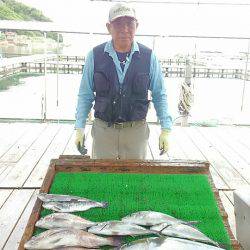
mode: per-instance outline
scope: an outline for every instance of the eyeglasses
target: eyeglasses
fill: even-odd
[[[132,19],[117,19],[119,20],[115,20],[112,22],[110,23],[114,26],[113,27],[117,29],[122,28],[125,26],[126,26],[131,29],[135,27],[136,23],[136,20]]]

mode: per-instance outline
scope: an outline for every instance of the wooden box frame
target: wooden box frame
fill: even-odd
[[[53,182],[54,177],[57,172],[89,172],[112,173],[134,173],[157,174],[203,174],[207,175],[216,199],[219,210],[223,220],[224,225],[229,235],[233,249],[240,249],[240,245],[234,237],[228,222],[228,216],[220,199],[218,190],[216,189],[209,171],[209,162],[205,161],[181,160],[173,160],[169,161],[157,160],[127,160],[123,161],[119,160],[95,160],[91,159],[87,156],[63,156],[63,155],[56,159],[51,160],[48,170],[40,190],[43,193],[48,193]],[[32,237],[35,227],[35,222],[39,219],[42,206],[42,202],[38,199],[37,199],[34,206],[18,248],[20,250],[24,250],[24,243]]]

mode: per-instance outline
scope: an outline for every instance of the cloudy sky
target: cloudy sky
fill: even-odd
[[[199,0],[200,4],[195,0],[170,0],[169,3],[133,3],[136,10],[139,22],[139,27],[137,33],[146,34],[173,35],[222,36],[231,37],[250,37],[249,31],[250,23],[250,0]],[[51,18],[54,22],[69,26],[73,26],[76,29],[97,32],[106,32],[105,24],[107,20],[109,8],[113,3],[101,1],[77,0],[17,0],[21,2],[39,9],[47,16]],[[190,47],[194,48],[198,46],[210,46],[212,50],[222,50],[229,51],[233,49],[247,50],[247,40],[232,40],[212,39],[208,40],[200,39],[160,39],[157,42],[162,48],[175,45],[180,53],[183,48]],[[152,40],[149,41],[144,38],[144,43],[152,44]],[[231,3],[226,6],[225,3]],[[99,41],[97,38],[93,40]],[[187,4],[180,4],[182,2]]]
[[[228,5],[196,4],[176,4],[179,2],[194,3],[199,1],[191,0],[184,0],[180,1],[176,0],[170,0],[171,4],[149,3],[133,3],[137,13],[140,24],[138,31],[140,33],[179,34],[186,34],[234,36],[243,36],[249,34],[250,16],[250,2],[248,1],[249,5]],[[42,10],[44,14],[50,17],[53,21],[67,24],[71,24],[80,27],[85,27],[86,30],[93,29],[97,31],[104,31],[109,8],[113,3],[102,1],[76,0],[17,0],[19,1]],[[204,0],[198,2],[231,3],[247,3],[247,1],[237,0],[218,0],[214,1],[210,0]]]

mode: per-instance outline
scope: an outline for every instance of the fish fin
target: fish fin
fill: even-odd
[[[121,248],[119,248],[122,244],[123,237],[121,236],[114,236],[112,237],[108,237],[108,238],[111,242],[112,246],[118,247],[119,250]]]
[[[170,225],[168,225],[159,231],[154,230],[150,230],[150,233],[151,231],[153,235],[154,234],[160,237],[161,235],[162,237],[162,231]]]
[[[188,226],[196,225],[200,223],[200,221],[188,221],[182,224],[190,225]]]
[[[108,207],[109,203],[107,202],[99,202],[103,205],[100,207],[104,208]]]
[[[53,209],[52,207],[51,210],[53,210],[57,212],[62,212],[60,207],[55,205]]]

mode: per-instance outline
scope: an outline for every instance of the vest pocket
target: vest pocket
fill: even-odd
[[[150,83],[150,78],[149,74],[145,73],[138,73],[135,78],[133,86],[133,93],[136,95],[143,97],[147,97],[148,95],[148,91]]]
[[[94,110],[98,113],[104,113],[107,109],[108,104],[109,102],[107,98],[101,97],[97,96],[99,97],[96,97],[94,106]]]
[[[149,103],[151,101],[145,100],[136,100],[132,103],[131,108],[131,115],[130,119],[133,120],[140,120],[145,119],[147,114]]]
[[[94,89],[98,96],[106,96],[108,94],[110,87],[109,81],[108,80],[104,72],[95,72],[94,75]]]
[[[94,107],[95,113],[95,117],[108,122],[111,121],[112,117],[112,106],[110,102],[109,98],[105,97],[102,97],[98,96],[97,98],[96,96]]]

